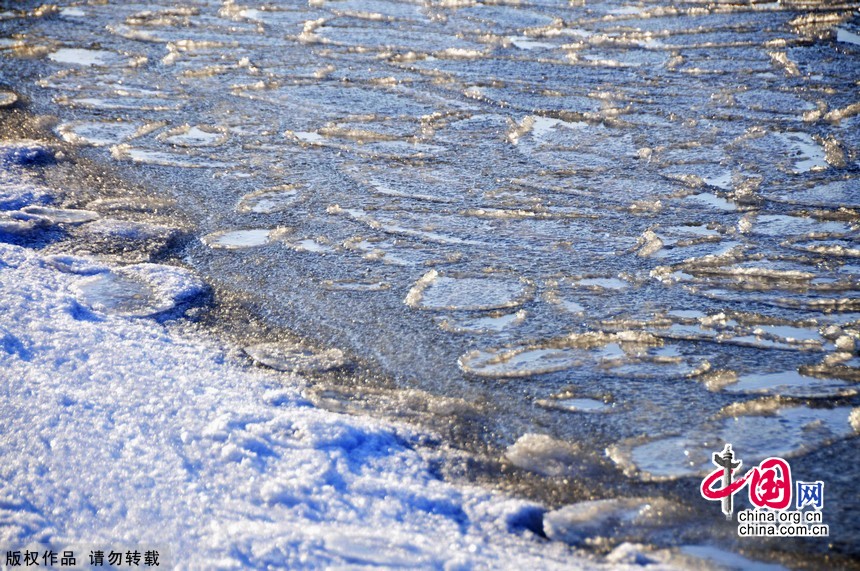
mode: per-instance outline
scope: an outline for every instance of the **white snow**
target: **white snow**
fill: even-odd
[[[419,436],[405,427],[315,409],[301,396],[301,379],[250,368],[210,340],[189,337],[151,320],[82,310],[72,285],[91,269],[79,258],[47,257],[24,247],[0,243],[0,393],[0,455],[0,545],[11,550],[37,543],[59,549],[68,546],[161,548],[173,558],[167,565],[194,568],[332,567],[367,564],[395,567],[464,569],[473,567],[580,568],[588,564],[559,544],[549,544],[526,531],[509,530],[536,508],[533,504],[447,483],[432,475],[427,460],[411,446]]]

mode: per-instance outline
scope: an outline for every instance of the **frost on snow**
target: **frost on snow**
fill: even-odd
[[[221,348],[206,339],[190,339],[148,319],[132,319],[192,291],[196,280],[181,269],[148,264],[109,268],[87,258],[39,254],[18,246],[0,243],[0,303],[4,317],[0,331],[0,430],[4,436],[0,469],[0,544],[16,549],[38,544],[58,549],[72,545],[160,546],[173,559],[166,564],[200,568],[295,567],[327,568],[351,564],[453,569],[515,565],[570,569],[588,565],[560,544],[548,544],[518,526],[537,506],[474,488],[455,487],[432,475],[426,460],[410,445],[414,435],[407,428],[315,409],[301,395],[301,379],[249,368],[227,361]],[[112,287],[119,281],[134,281],[145,291],[138,305],[115,297]]]

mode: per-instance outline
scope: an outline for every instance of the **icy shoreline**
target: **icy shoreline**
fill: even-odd
[[[123,305],[96,302],[121,298],[122,280],[102,279],[93,298],[92,280],[118,274],[120,268],[89,257],[46,255],[25,246],[0,243],[0,369],[2,373],[2,505],[0,509],[0,546],[23,551],[31,546],[140,549],[161,548],[168,566],[207,568],[283,567],[328,568],[357,564],[441,568],[538,564],[583,567],[592,564],[560,544],[548,544],[523,529],[541,513],[536,505],[472,488],[459,488],[440,481],[411,444],[422,436],[397,425],[319,410],[302,397],[303,379],[242,366],[214,341],[187,336],[144,316],[168,309],[203,286],[178,268],[149,264],[124,267],[143,271],[158,299],[151,312],[128,312]],[[39,158],[44,149],[26,145],[4,154],[4,195],[33,203],[52,192],[27,177],[26,164]],[[6,226],[7,231],[28,232],[27,227]]]
[[[69,223],[64,209],[28,215],[21,209],[52,201],[56,193],[29,174],[28,168],[51,158],[51,150],[29,141],[4,147],[2,164],[5,236],[17,236],[18,245],[0,242],[0,368],[2,372],[0,545],[8,551],[77,549],[78,564],[86,564],[88,549],[160,549],[167,568],[336,568],[360,566],[461,569],[534,566],[567,569],[654,562],[626,544],[604,563],[537,536],[543,512],[541,506],[472,487],[457,486],[440,480],[415,445],[427,436],[402,425],[319,410],[302,397],[303,379],[243,365],[215,340],[193,337],[149,317],[171,311],[180,319],[181,305],[206,287],[188,270],[157,264],[122,265],[86,256],[45,254],[26,245],[45,228]]]
[[[549,512],[544,506],[471,485],[443,481],[433,465],[450,453],[429,429],[318,408],[304,394],[309,382],[299,375],[254,365],[238,349],[203,330],[186,326],[188,316],[208,300],[208,287],[196,273],[178,265],[144,262],[165,228],[135,219],[113,219],[92,211],[61,207],[70,200],[46,175],[68,159],[51,144],[32,140],[0,141],[0,336],[0,531],[1,569],[14,568],[28,554],[73,554],[78,568],[90,566],[90,551],[158,554],[159,565],[168,568],[341,568],[500,569],[504,568],[589,569],[784,569],[705,545],[681,545],[665,550],[647,543],[681,506],[659,498],[623,498],[582,502]],[[144,248],[105,255],[66,253],[93,235],[92,227],[108,237]],[[545,435],[521,438],[522,461],[543,463],[539,450],[557,444]],[[578,552],[571,545],[595,548]]]

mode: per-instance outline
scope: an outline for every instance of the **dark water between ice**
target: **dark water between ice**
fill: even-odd
[[[858,476],[857,433],[860,324],[860,161],[860,22],[856,3],[639,3],[322,1],[269,3],[213,1],[70,4],[55,10],[9,2],[0,14],[0,81],[27,98],[33,112],[57,115],[56,133],[92,158],[113,163],[162,198],[172,197],[196,230],[181,255],[226,297],[238,294],[266,324],[291,331],[323,348],[340,348],[361,369],[418,393],[368,404],[395,416],[412,406],[469,426],[453,430],[507,449],[507,463],[552,478],[574,480],[576,491],[561,500],[664,488],[696,505],[696,476],[709,469],[710,455],[728,441],[750,467],[766,456],[798,456],[807,481]],[[833,485],[831,542],[839,553],[857,554],[856,493]],[[362,385],[327,380],[327,398],[344,400]],[[88,206],[106,218],[130,216],[104,199]],[[820,540],[798,549],[826,550]]]

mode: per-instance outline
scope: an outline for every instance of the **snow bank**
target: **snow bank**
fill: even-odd
[[[474,489],[458,488],[437,479],[410,443],[416,437],[405,428],[316,409],[301,397],[301,380],[241,366],[211,341],[188,338],[152,320],[129,317],[81,304],[75,285],[84,274],[104,275],[103,268],[80,259],[46,257],[24,247],[0,243],[0,392],[0,455],[0,547],[17,550],[34,543],[52,546],[159,548],[170,553],[169,565],[206,568],[281,567],[326,568],[352,564],[460,569],[478,566],[582,567],[586,564],[558,545],[549,545],[517,527],[536,506]]]

